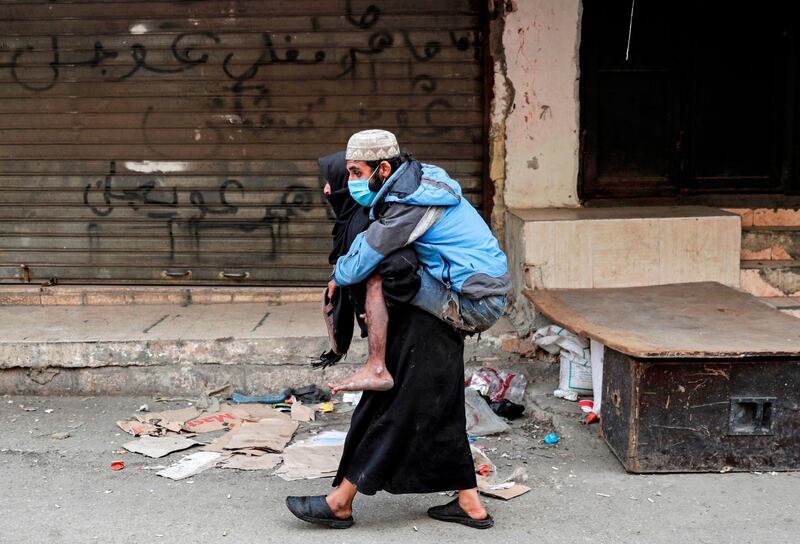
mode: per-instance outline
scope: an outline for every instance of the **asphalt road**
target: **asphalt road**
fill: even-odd
[[[160,477],[145,467],[166,464],[181,457],[180,452],[163,459],[150,459],[131,453],[117,453],[129,438],[115,427],[114,421],[130,416],[141,403],[154,403],[149,398],[0,397],[0,542],[5,543],[250,543],[364,543],[455,542],[592,544],[647,543],[800,543],[800,473],[649,475],[627,475],[600,438],[598,428],[579,425],[576,405],[549,397],[553,383],[534,383],[529,389],[529,408],[537,416],[516,422],[510,434],[482,441],[503,476],[521,465],[527,469],[532,492],[508,502],[486,498],[487,507],[496,519],[496,527],[484,532],[431,520],[424,515],[427,507],[451,500],[440,494],[360,497],[355,505],[356,526],[342,532],[315,527],[296,520],[283,505],[289,494],[323,494],[329,487],[331,479],[287,482],[263,472],[214,469],[177,483]],[[328,415],[316,425],[345,431],[349,414]],[[540,441],[551,420],[562,440],[558,446],[546,446]],[[108,467],[112,461],[125,460],[127,468],[116,473]],[[158,404],[157,409],[182,406],[186,403]],[[55,439],[51,434],[69,432],[69,438]],[[20,405],[37,410],[26,412]]]

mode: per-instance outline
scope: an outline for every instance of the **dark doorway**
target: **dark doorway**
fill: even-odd
[[[631,18],[632,0],[584,0],[581,57],[582,197],[591,204],[626,202],[699,202],[733,206],[780,205],[800,201],[800,184],[797,172],[798,138],[798,10],[791,1],[737,2],[636,0]]]

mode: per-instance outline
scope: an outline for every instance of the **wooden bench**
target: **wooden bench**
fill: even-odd
[[[800,320],[779,312],[752,296],[715,282],[706,282],[629,288],[542,290],[525,292],[540,313],[571,331],[605,344],[601,425],[606,442],[629,472],[690,472],[715,471],[794,470],[800,469]]]

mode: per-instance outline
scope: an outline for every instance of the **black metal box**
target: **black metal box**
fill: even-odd
[[[800,358],[770,357],[739,359],[666,359],[636,358],[606,347],[603,376],[603,398],[601,424],[604,438],[627,471],[637,473],[668,472],[800,470]]]

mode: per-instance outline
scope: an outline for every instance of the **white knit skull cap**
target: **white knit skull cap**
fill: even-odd
[[[391,159],[400,155],[400,150],[395,135],[389,131],[378,129],[371,129],[358,132],[352,135],[348,142],[346,150],[346,160],[369,161]]]

